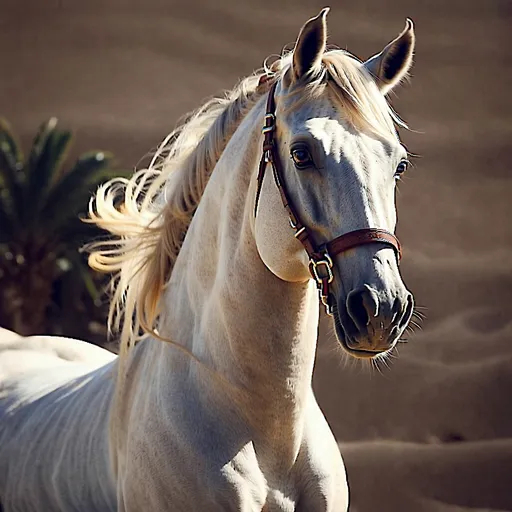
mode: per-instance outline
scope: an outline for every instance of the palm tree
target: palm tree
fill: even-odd
[[[57,120],[53,118],[42,124],[35,138],[28,157],[24,158],[20,145],[6,120],[0,118],[0,324],[25,335],[46,332],[61,334],[76,335],[72,332],[58,332],[66,329],[61,326],[49,325],[51,316],[61,320],[70,314],[84,309],[84,297],[96,298],[96,278],[77,249],[99,233],[98,228],[79,220],[79,214],[86,212],[89,199],[99,183],[124,173],[112,169],[113,155],[102,151],[92,151],[82,154],[69,170],[65,170],[64,163],[71,145],[72,135],[70,131],[57,129]],[[87,311],[83,312],[75,317],[87,317]]]

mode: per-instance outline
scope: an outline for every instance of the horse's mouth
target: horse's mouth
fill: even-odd
[[[341,321],[338,309],[336,303],[333,306],[333,318],[335,330],[335,334],[338,341],[344,350],[351,356],[360,359],[371,359],[390,350],[390,348],[382,350],[375,350],[355,349],[348,346],[347,339],[347,334],[343,325]]]

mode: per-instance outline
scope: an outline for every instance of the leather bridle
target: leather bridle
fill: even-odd
[[[301,221],[287,191],[283,178],[284,174],[279,155],[275,136],[276,124],[276,115],[275,92],[278,82],[274,82],[271,86],[268,95],[264,125],[262,131],[264,135],[263,152],[259,167],[254,215],[256,216],[260,194],[267,164],[271,164],[275,183],[278,189],[284,206],[289,216],[290,225],[295,230],[295,236],[302,244],[309,257],[309,270],[317,285],[320,299],[325,308],[328,315],[332,315],[333,298],[329,291],[329,286],[334,280],[332,257],[358,246],[373,243],[386,244],[394,249],[398,263],[401,258],[401,244],[395,235],[387,230],[376,228],[366,228],[348,232],[324,244],[317,246],[314,241],[309,230]]]

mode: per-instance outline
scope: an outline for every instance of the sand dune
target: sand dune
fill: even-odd
[[[512,355],[512,328],[512,318],[502,312],[486,308],[480,308],[467,310],[458,314],[444,319],[431,326],[423,332],[417,332],[411,342],[415,345],[407,353],[408,357],[457,365],[473,362],[477,364],[483,361],[506,358]]]
[[[433,440],[449,440],[453,438],[471,440],[512,437],[512,415],[506,413],[510,407],[510,391],[512,387],[512,353],[510,323],[504,323],[488,335],[482,333],[485,314],[471,311],[441,323],[435,328],[418,335],[410,343],[399,348],[399,358],[390,360],[391,370],[381,364],[382,373],[352,361],[343,362],[343,356],[335,349],[336,341],[322,343],[318,355],[315,385],[321,404],[338,438],[345,441],[384,438],[408,441],[429,442]],[[471,326],[471,321],[477,323],[480,314],[481,327]]]
[[[391,361],[391,370],[382,365],[381,373],[343,359],[333,340],[320,344],[315,382],[321,402],[338,438],[350,441],[340,444],[346,462],[352,496],[351,512],[499,512],[512,510],[512,417],[509,413],[512,384],[512,321],[492,308],[472,308],[442,320],[414,335],[410,343],[400,348],[399,357]],[[327,322],[324,318],[321,338],[329,338]]]
[[[510,478],[512,471],[512,439],[469,443],[456,443],[440,445],[428,445],[383,441],[344,444],[340,446],[346,462],[352,494],[351,512],[493,512],[512,511],[512,496]]]

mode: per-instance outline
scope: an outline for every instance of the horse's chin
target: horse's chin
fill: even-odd
[[[336,304],[333,309],[333,318],[336,338],[346,353],[355,358],[360,359],[371,359],[376,357],[389,351],[390,349],[378,351],[374,351],[359,349],[354,349],[349,347],[347,343],[347,335],[344,328],[342,323],[340,317]]]

